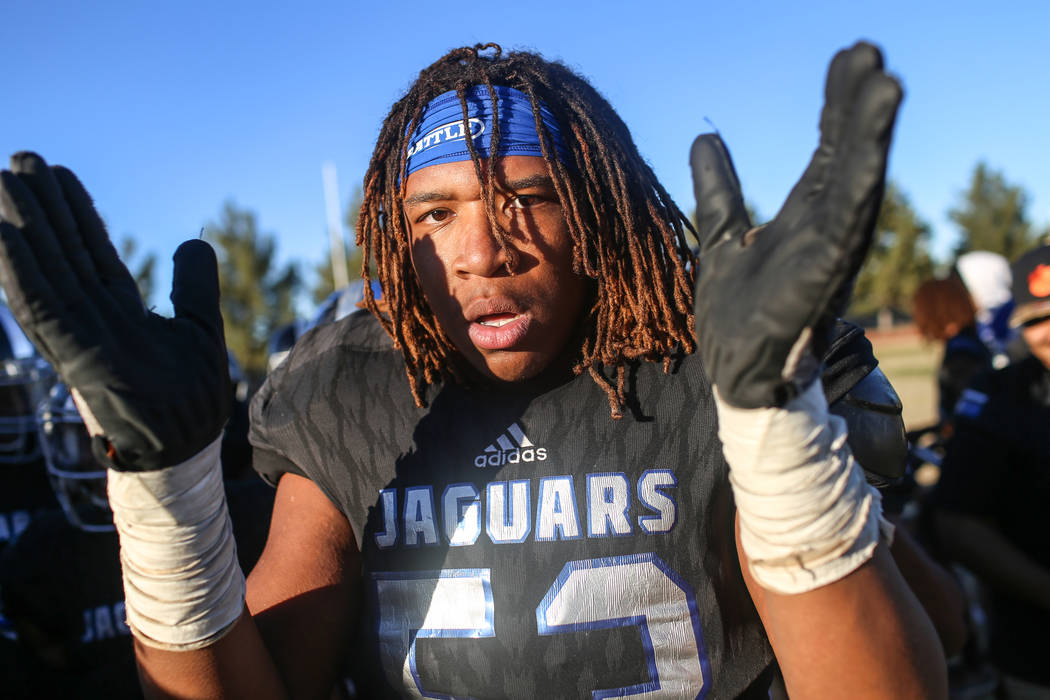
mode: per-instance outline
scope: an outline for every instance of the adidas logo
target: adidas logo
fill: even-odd
[[[494,443],[485,448],[484,452],[475,457],[474,463],[477,468],[494,467],[525,462],[544,461],[547,457],[547,448],[537,447],[527,438],[517,423],[513,423],[497,439]]]

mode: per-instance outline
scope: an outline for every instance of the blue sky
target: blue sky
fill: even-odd
[[[934,253],[945,256],[957,234],[945,212],[957,202],[977,160],[984,160],[1030,192],[1029,216],[1042,227],[1050,220],[1050,3],[1042,2],[859,2],[572,2],[309,2],[72,2],[4,0],[0,36],[0,65],[5,66],[0,112],[0,155],[28,148],[75,170],[90,190],[115,239],[130,236],[161,259],[160,284],[153,302],[164,311],[172,251],[216,217],[225,199],[256,211],[263,230],[278,235],[280,256],[314,266],[327,246],[321,167],[326,160],[337,164],[344,204],[365,170],[382,118],[420,70],[452,47],[493,40],[508,48],[530,48],[567,63],[591,79],[629,124],[640,149],[683,210],[692,209],[688,146],[710,119],[719,128],[733,153],[746,195],[764,216],[772,216],[801,172],[816,142],[824,72],[834,51],[862,37],[878,42],[906,89],[889,171],[934,230]]]

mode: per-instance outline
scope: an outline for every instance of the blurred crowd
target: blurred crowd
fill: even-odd
[[[996,253],[976,250],[960,256],[947,274],[922,282],[913,298],[913,317],[920,334],[943,349],[937,375],[938,421],[909,431],[913,467],[933,467],[920,487],[912,476],[904,483],[909,528],[931,556],[948,568],[965,596],[966,644],[951,660],[952,690],[954,697],[1050,698],[1050,668],[1046,663],[1050,646],[1043,632],[1050,623],[1050,520],[1046,506],[1050,492],[1050,331],[1050,246],[1039,246],[1011,262]]]
[[[899,527],[894,554],[903,573],[938,629],[950,663],[953,698],[1050,698],[1050,667],[1044,662],[1050,650],[1043,633],[1050,622],[1050,439],[1050,246],[1036,248],[1012,263],[999,255],[981,250],[961,256],[948,274],[923,282],[912,301],[915,325],[927,340],[944,345],[937,378],[939,417],[935,424],[911,430],[905,476],[881,484],[886,511]],[[106,497],[106,474],[93,457],[91,441],[70,394],[24,336],[6,306],[0,305],[0,468],[5,479],[0,496],[0,664],[4,698],[140,697],[130,634],[125,621],[118,541]],[[248,385],[231,356],[230,373],[237,389],[223,444],[224,479],[241,565],[249,571],[263,550],[274,493],[251,469],[251,449],[247,441]],[[357,311],[363,294],[359,282],[326,298],[311,318],[290,323],[274,333],[268,349],[270,370],[278,365],[304,331]],[[936,467],[936,481],[915,479],[916,468]]]

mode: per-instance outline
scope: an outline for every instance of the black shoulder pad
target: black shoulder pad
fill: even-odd
[[[875,368],[829,406],[830,412],[842,417],[847,423],[849,433],[848,441],[855,458],[865,471],[868,481],[877,487],[888,486],[904,476],[906,468],[907,450],[907,439],[902,414],[902,404],[895,390],[880,369]]]

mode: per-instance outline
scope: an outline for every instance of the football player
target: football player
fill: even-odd
[[[25,336],[7,306],[0,302],[0,423],[0,473],[4,486],[0,490],[0,554],[29,526],[32,520],[58,507],[46,474],[37,437],[34,411],[39,402],[45,398],[49,387],[54,380],[54,372]],[[21,686],[23,671],[17,657],[17,630],[4,610],[0,607],[0,693],[6,697],[20,698],[26,691]],[[0,563],[0,576],[4,573]]]
[[[129,628],[127,628],[118,541],[106,490],[106,472],[92,453],[89,435],[65,384],[57,383],[37,411],[38,439],[49,480],[62,509],[52,509],[35,516],[0,557],[0,598],[4,615],[17,633],[19,668],[25,684],[25,697],[132,698],[141,696]],[[272,490],[256,478],[248,481],[226,473],[225,486],[240,566],[249,570],[261,552],[272,507]],[[224,443],[223,464],[236,464],[236,454]],[[234,440],[235,430],[227,427],[225,441]],[[7,688],[4,697],[21,697]]]
[[[124,598],[117,538],[106,496],[106,472],[91,453],[89,436],[64,384],[56,384],[37,411],[39,440],[49,478],[61,507],[36,517],[4,553],[0,566],[0,588],[4,612],[18,632],[19,654],[29,697],[141,698],[129,628],[125,625]]]
[[[145,311],[82,186],[68,170],[48,167],[36,154],[17,154],[0,182],[0,277],[21,319],[73,387],[99,456],[110,465],[109,493],[121,539],[128,613],[145,685],[155,695],[280,697],[325,695],[348,659],[364,697],[764,697],[776,659],[792,697],[931,697],[945,694],[944,665],[933,630],[886,552],[892,531],[845,440],[844,422],[828,413],[818,363],[871,238],[900,91],[875,47],[861,43],[836,55],[829,69],[819,148],[781,211],[759,236],[752,233],[728,152],[715,134],[699,137],[691,154],[701,241],[699,272],[685,237],[692,227],[658,182],[613,109],[586,81],[561,64],[491,45],[454,50],[424,71],[384,121],[367,175],[357,238],[382,287],[383,310],[365,286],[369,311],[319,327],[300,340],[252,401],[254,467],[278,486],[271,531],[264,555],[246,582],[233,551],[216,465],[228,390],[214,253],[198,240],[176,250],[172,320]]]
[[[37,435],[35,412],[37,407],[46,397],[54,378],[53,370],[26,337],[6,305],[0,304],[0,409],[0,473],[4,478],[4,488],[0,490],[0,548],[15,538],[28,525],[35,513],[57,506],[45,471]]]

